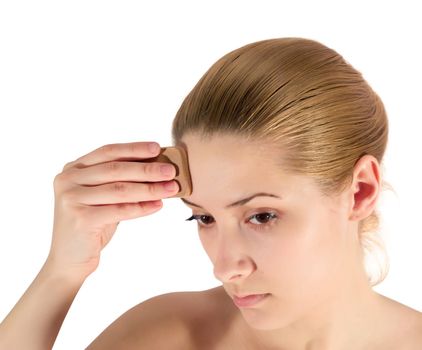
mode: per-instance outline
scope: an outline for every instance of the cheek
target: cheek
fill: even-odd
[[[207,238],[206,234],[200,232],[198,228],[198,236],[204,250],[210,259],[212,260],[212,257],[215,256],[215,247],[213,248],[214,245],[211,239]]]
[[[332,291],[336,278],[336,272],[339,262],[339,251],[329,232],[325,231],[323,227],[317,225],[313,227],[310,225],[287,235],[277,243],[273,244],[271,257],[265,267],[271,271],[272,278],[276,281],[277,286],[275,286],[281,297],[291,301],[297,300],[298,302],[306,300],[310,302],[319,300]]]

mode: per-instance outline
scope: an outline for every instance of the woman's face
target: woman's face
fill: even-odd
[[[348,220],[353,202],[347,192],[333,200],[322,196],[309,178],[284,174],[282,170],[275,167],[274,155],[268,147],[249,144],[237,138],[226,136],[218,136],[206,142],[191,134],[185,136],[182,141],[187,150],[193,188],[192,195],[182,198],[203,207],[190,206],[193,215],[204,215],[198,225],[200,240],[213,265],[216,278],[222,282],[224,288],[229,296],[270,293],[271,295],[252,308],[240,308],[243,316],[251,326],[260,329],[268,329],[282,327],[302,317],[305,313],[323,303],[353,284],[353,276],[358,254],[357,222]],[[226,208],[229,204],[257,193],[267,193],[278,197],[257,197],[243,205]]]

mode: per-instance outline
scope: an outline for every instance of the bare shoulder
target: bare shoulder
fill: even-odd
[[[190,336],[190,343],[193,349],[209,350],[226,349],[236,349],[243,348],[235,341],[238,337],[236,332],[237,330],[234,326],[238,313],[233,303],[222,286],[221,286],[199,292],[191,299],[191,306],[186,323],[188,325]]]
[[[201,292],[188,292],[174,292],[155,296],[142,302],[128,310],[107,327],[86,349],[93,350],[123,349],[128,350],[135,349],[140,350],[153,348],[158,350],[163,349],[191,349],[191,335],[190,326],[195,306],[202,304],[199,303]]]
[[[409,308],[404,316],[403,321],[404,322],[408,321],[407,326],[404,326],[403,341],[403,345],[402,350],[418,350],[422,349],[422,312]]]
[[[422,349],[422,312],[414,309],[395,300],[383,296],[389,307],[387,308],[388,312],[385,316],[386,320],[385,320],[388,325],[386,328],[387,332],[390,336],[392,338],[389,343],[395,346],[394,349],[398,347],[403,350],[417,350]],[[387,340],[390,337],[386,336]]]
[[[199,349],[203,350],[210,349],[227,349],[226,343],[232,338],[229,333],[233,320],[233,304],[221,285],[207,290],[197,291],[174,292],[156,296],[144,301],[125,312],[104,330],[86,349],[93,350],[123,349],[128,350],[157,349],[189,350]]]
[[[407,336],[408,341],[407,350],[417,350],[422,349],[422,312],[409,308],[409,323],[408,338]]]

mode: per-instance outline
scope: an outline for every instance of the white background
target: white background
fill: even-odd
[[[0,319],[5,317],[35,277],[48,254],[52,231],[54,201],[53,180],[65,164],[105,144],[140,141],[158,141],[162,147],[171,145],[171,122],[184,98],[209,67],[227,52],[251,42],[270,38],[294,36],[314,39],[336,50],[361,72],[386,105],[390,124],[389,142],[385,159],[384,178],[392,184],[397,193],[386,192],[382,195],[379,208],[383,216],[383,235],[387,248],[391,266],[387,279],[374,290],[422,312],[422,232],[420,224],[422,190],[420,184],[422,142],[421,138],[420,87],[421,78],[420,11],[415,10],[417,2],[355,1],[308,1],[213,1],[206,2],[168,1],[85,1],[0,1],[0,152],[1,156]],[[103,251],[99,268],[86,281],[75,298],[58,336],[54,349],[83,349],[106,327],[129,308],[155,295],[178,291],[204,290],[221,284],[213,276],[212,267],[197,237],[195,221],[184,221],[192,212],[177,199],[166,199],[160,212],[146,217],[122,222],[110,244]]]

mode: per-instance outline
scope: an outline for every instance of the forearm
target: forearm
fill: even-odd
[[[65,317],[76,295],[85,280],[70,278],[54,268],[46,262],[43,266],[34,280],[13,308],[0,325],[0,349],[29,350],[44,350],[52,348]]]

